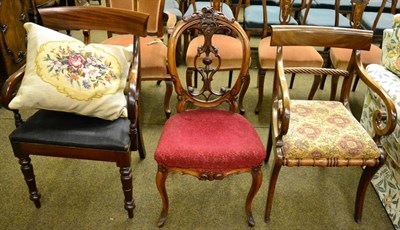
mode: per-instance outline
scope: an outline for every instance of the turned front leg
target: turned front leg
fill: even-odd
[[[128,214],[129,218],[133,218],[133,211],[135,207],[135,204],[133,199],[132,184],[131,167],[121,167],[120,170],[122,186],[123,191],[125,199],[124,201],[125,203],[124,207],[128,212]]]
[[[19,159],[19,163],[21,166],[21,170],[24,176],[25,181],[28,186],[30,195],[30,200],[32,200],[35,204],[36,208],[40,208],[41,206],[40,201],[41,195],[38,190],[36,184],[35,177],[33,171],[33,167],[31,163],[31,158],[28,156],[24,157],[20,157]]]

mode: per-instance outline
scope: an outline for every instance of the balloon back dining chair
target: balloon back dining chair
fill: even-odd
[[[162,201],[162,209],[158,223],[159,228],[164,225],[168,214],[169,204],[166,188],[166,178],[173,173],[178,173],[191,175],[201,180],[221,180],[228,176],[243,173],[250,173],[252,177],[252,183],[246,200],[245,209],[248,225],[254,226],[254,221],[251,209],[253,199],[261,185],[262,179],[261,166],[265,157],[265,149],[255,129],[248,120],[236,112],[238,108],[238,96],[249,78],[248,71],[250,59],[250,48],[248,38],[241,26],[236,22],[227,18],[222,14],[212,8],[204,8],[185,20],[176,27],[170,38],[168,48],[169,67],[178,98],[177,107],[177,113],[170,117],[164,125],[154,156],[158,166],[156,177],[156,182]],[[179,37],[188,30],[195,30],[204,37],[204,42],[197,47],[197,54],[194,60],[194,65],[202,79],[202,85],[196,89],[182,79],[175,65],[176,48]],[[223,60],[219,53],[220,49],[213,38],[221,33],[229,33],[240,44],[241,68],[232,87],[228,88],[220,85],[218,80],[221,64]]]

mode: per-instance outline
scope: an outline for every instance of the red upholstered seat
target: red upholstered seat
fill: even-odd
[[[257,133],[250,123],[241,115],[222,110],[216,110],[204,109],[185,112],[174,115],[167,121],[163,129],[155,154],[155,158],[158,163],[168,167],[189,168],[197,170],[201,172],[225,172],[236,169],[253,167],[251,166],[262,164],[266,154],[264,147]]]

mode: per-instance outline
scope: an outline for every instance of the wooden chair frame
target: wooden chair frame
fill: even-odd
[[[357,196],[355,204],[355,213],[354,217],[356,222],[361,222],[363,204],[368,185],[373,176],[384,163],[386,156],[380,142],[381,137],[388,135],[395,129],[397,113],[395,106],[385,91],[368,75],[364,69],[360,59],[360,50],[368,50],[372,41],[372,31],[341,28],[306,26],[272,26],[273,33],[271,45],[277,46],[277,57],[273,87],[272,102],[272,116],[269,136],[267,146],[267,162],[272,152],[274,145],[274,151],[275,161],[272,166],[272,170],[265,213],[265,220],[267,223],[270,219],[273,198],[276,184],[281,166],[311,166],[330,167],[353,166],[361,166],[365,167],[360,179],[357,191]],[[349,95],[353,77],[356,73],[365,84],[381,98],[386,107],[386,111],[375,110],[374,117],[373,126],[375,133],[373,138],[380,152],[379,158],[369,158],[365,159],[357,158],[307,158],[291,159],[285,158],[283,147],[284,143],[283,137],[288,134],[291,114],[291,105],[289,91],[286,79],[284,74],[292,72],[301,73],[307,72],[322,73],[333,75],[341,75],[345,77],[342,86],[340,100],[346,108],[350,111]],[[287,45],[314,45],[324,47],[336,47],[353,49],[352,55],[349,66],[347,70],[341,70],[322,68],[284,68],[282,58],[282,53]]]
[[[183,112],[189,109],[191,105],[204,108],[212,108],[228,102],[230,112],[235,112],[238,108],[237,97],[240,91],[248,84],[249,78],[248,71],[250,59],[250,46],[246,34],[237,22],[228,20],[221,14],[211,8],[204,8],[204,9],[181,23],[174,30],[170,38],[168,48],[168,55],[170,71],[178,97],[177,110],[178,113]],[[191,29],[201,31],[205,33],[205,39],[204,46],[198,49],[200,59],[200,53],[206,53],[206,56],[213,53],[220,62],[218,55],[218,49],[212,45],[211,39],[213,34],[219,31],[230,30],[234,34],[238,35],[242,43],[243,56],[242,63],[243,68],[239,71],[237,80],[231,89],[224,89],[216,90],[211,87],[213,76],[219,69],[219,65],[215,68],[210,68],[198,69],[205,83],[199,91],[195,91],[192,87],[184,87],[180,80],[178,71],[175,64],[177,42],[182,34]],[[157,187],[161,197],[163,206],[158,222],[158,226],[162,227],[165,223],[169,207],[169,203],[165,184],[168,174],[177,173],[191,175],[201,180],[221,180],[228,176],[247,172],[252,174],[252,184],[246,200],[245,209],[249,226],[254,226],[254,221],[251,209],[253,199],[260,187],[262,181],[261,164],[254,167],[234,170],[222,173],[210,172],[204,173],[194,169],[171,167],[159,164],[156,179]],[[207,66],[211,64],[207,58],[203,58],[203,63]],[[212,100],[212,96],[217,97]]]
[[[145,36],[148,15],[141,13],[123,10],[98,7],[57,7],[41,9],[38,10],[41,20],[44,26],[57,30],[64,30],[68,29],[75,30],[81,29],[88,30],[106,30],[113,29],[113,32],[128,33],[135,34],[134,41],[134,58],[132,62],[127,84],[129,84],[127,99],[128,111],[128,118],[131,122],[130,127],[130,133],[131,145],[124,151],[66,146],[33,143],[27,142],[12,142],[12,147],[15,155],[19,160],[24,177],[29,189],[30,198],[35,204],[37,208],[41,207],[40,201],[41,195],[37,188],[30,155],[34,155],[81,159],[114,162],[120,169],[122,188],[125,197],[124,206],[128,213],[129,218],[133,218],[133,210],[135,207],[132,191],[131,158],[130,152],[138,150],[140,156],[143,160],[146,155],[141,134],[140,114],[139,103],[140,84],[139,41],[138,35]],[[24,67],[7,79],[3,88],[1,96],[1,104],[7,109],[11,110],[8,106],[10,102],[15,96],[21,81],[24,76]],[[24,123],[18,110],[12,110],[15,120],[15,124],[17,128]]]

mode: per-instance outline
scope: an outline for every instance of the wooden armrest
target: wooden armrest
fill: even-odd
[[[288,131],[289,127],[290,113],[290,101],[289,90],[287,82],[284,71],[283,62],[279,61],[276,64],[275,69],[276,69],[274,78],[272,98],[272,115],[271,119],[277,120],[279,122],[272,122],[277,126],[272,130],[278,131],[273,135],[277,136],[281,136],[285,135]],[[278,60],[282,60],[280,56],[282,56],[282,47],[278,45],[277,50],[278,50],[276,59]]]
[[[382,110],[378,110],[374,111],[372,123],[374,130],[375,134],[374,139],[379,141],[380,137],[383,136],[390,135],[394,130],[396,126],[397,111],[393,102],[390,97],[383,88],[372,79],[366,71],[361,63],[360,58],[360,52],[359,50],[356,56],[356,68],[357,74],[362,81],[374,92],[380,97],[386,107],[386,111]]]
[[[139,38],[136,34],[134,37],[133,50],[134,51],[133,55],[133,59],[131,65],[128,81],[127,82],[128,86],[127,105],[128,113],[128,117],[131,121],[131,123],[137,123],[138,107],[139,92],[140,82],[140,77],[139,73],[140,69],[139,60]],[[130,125],[134,125],[136,124],[132,124]]]
[[[8,106],[11,101],[15,96],[17,91],[24,76],[25,70],[25,65],[23,65],[23,66],[10,76],[5,82],[2,89],[1,94],[1,103],[6,109],[11,110]]]

